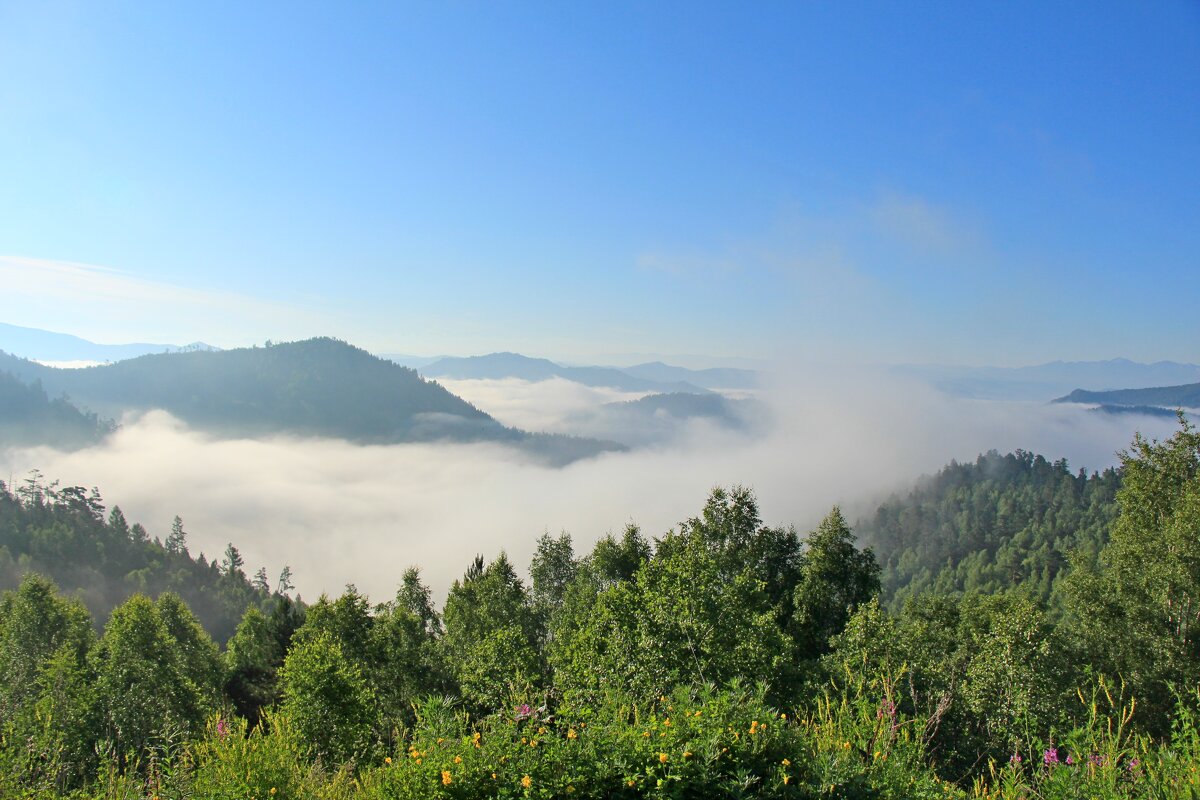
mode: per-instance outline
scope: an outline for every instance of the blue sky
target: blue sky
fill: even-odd
[[[382,352],[470,354],[505,349],[582,361],[641,353],[1016,365],[1062,358],[1200,359],[1200,3],[328,3],[0,2],[0,287],[0,321],[69,332],[99,341],[207,341],[227,346],[329,333]]]

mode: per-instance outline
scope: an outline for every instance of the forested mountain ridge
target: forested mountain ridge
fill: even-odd
[[[73,369],[55,369],[0,353],[0,366],[26,381],[40,381],[50,393],[63,393],[91,408],[115,416],[127,411],[162,409],[196,427],[221,435],[252,436],[279,434],[333,437],[366,444],[445,440],[507,442],[517,444],[551,460],[567,461],[617,447],[609,443],[532,434],[503,426],[483,411],[416,373],[339,340],[319,338],[304,341],[222,351],[198,351],[146,355],[108,365]]]
[[[1089,391],[1077,389],[1065,396],[1055,399],[1055,403],[1093,403],[1105,406],[1150,406],[1173,409],[1178,408],[1200,408],[1200,382],[1181,385],[1105,391]]]
[[[1065,460],[1051,461],[1023,450],[1003,455],[991,450],[972,463],[951,463],[934,475],[921,479],[907,495],[896,495],[879,506],[874,515],[858,522],[858,536],[873,547],[881,565],[882,602],[897,610],[906,599],[925,592],[995,592],[1019,585],[1032,589],[1043,601],[1050,601],[1075,549],[1094,557],[1107,542],[1117,513],[1116,496],[1121,484],[1119,471],[1111,469],[1089,475],[1082,470],[1072,474]]]
[[[10,446],[27,446],[43,444],[62,449],[72,449],[96,443],[116,427],[111,421],[101,419],[96,414],[82,411],[63,397],[51,400],[40,383],[26,384],[8,372],[0,370],[0,448]]]

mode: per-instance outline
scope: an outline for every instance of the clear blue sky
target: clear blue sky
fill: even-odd
[[[468,354],[507,348],[563,358],[641,352],[753,356],[782,354],[902,362],[1021,364],[1064,358],[1200,359],[1200,3],[438,3],[0,2],[0,288],[0,321],[70,332],[100,341],[208,341],[225,346],[330,333],[383,352]]]

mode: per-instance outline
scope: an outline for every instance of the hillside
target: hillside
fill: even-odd
[[[338,340],[319,338],[267,347],[147,355],[108,365],[75,369],[55,369],[0,353],[0,369],[8,369],[25,382],[40,381],[49,394],[65,393],[84,406],[114,417],[129,411],[161,409],[200,429],[227,436],[291,435],[333,437],[361,443],[389,443],[444,440],[511,442],[553,462],[569,461],[616,447],[607,443],[536,435],[505,427],[484,412],[414,372]]]
[[[63,397],[51,400],[40,383],[26,384],[8,372],[0,371],[0,447],[13,446],[47,445],[61,449],[73,449],[97,442],[113,429],[113,423],[100,419],[95,413],[85,413]]]
[[[140,524],[128,522],[117,506],[107,511],[97,490],[59,486],[57,481],[47,483],[36,472],[13,488],[0,481],[0,589],[15,589],[29,572],[51,577],[62,591],[80,599],[96,620],[103,622],[114,608],[138,592],[154,596],[169,590],[183,597],[208,632],[220,643],[232,635],[248,606],[264,604],[272,597],[262,572],[252,581],[237,562],[240,558],[235,548],[227,551],[225,563],[219,563],[215,553],[210,562],[203,554],[189,555],[182,521],[177,519],[177,531],[149,533]]]
[[[921,481],[907,494],[894,496],[879,506],[873,517],[858,522],[857,531],[861,539],[872,547],[881,564],[882,600],[898,609],[906,598],[925,592],[1000,591],[1015,585],[1027,585],[1044,600],[1050,600],[1059,577],[1064,573],[1070,552],[1078,548],[1095,555],[1107,541],[1117,510],[1115,498],[1120,485],[1120,473],[1110,469],[1098,474],[1072,473],[1065,461],[1051,461],[1023,450],[1003,456],[992,450],[972,463],[952,463]]]
[[[1200,408],[1200,382],[1181,385],[1107,391],[1090,391],[1078,389],[1065,396],[1057,398],[1054,402],[1063,403],[1079,403],[1098,404],[1106,406],[1153,406],[1161,408]]]

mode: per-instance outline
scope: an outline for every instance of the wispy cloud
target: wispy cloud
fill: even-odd
[[[321,319],[313,312],[232,292],[209,290],[148,280],[125,271],[97,265],[14,255],[0,255],[0,319],[12,323],[57,330],[103,341],[161,339],[180,344],[200,338],[220,340],[221,330],[236,331],[237,340],[228,344],[245,343],[246,336],[282,338],[290,334],[311,335]]]
[[[920,254],[944,257],[961,257],[980,253],[985,248],[985,238],[978,226],[969,222],[946,207],[940,206],[920,197],[885,191],[870,211],[870,219],[881,233],[912,248]]]

